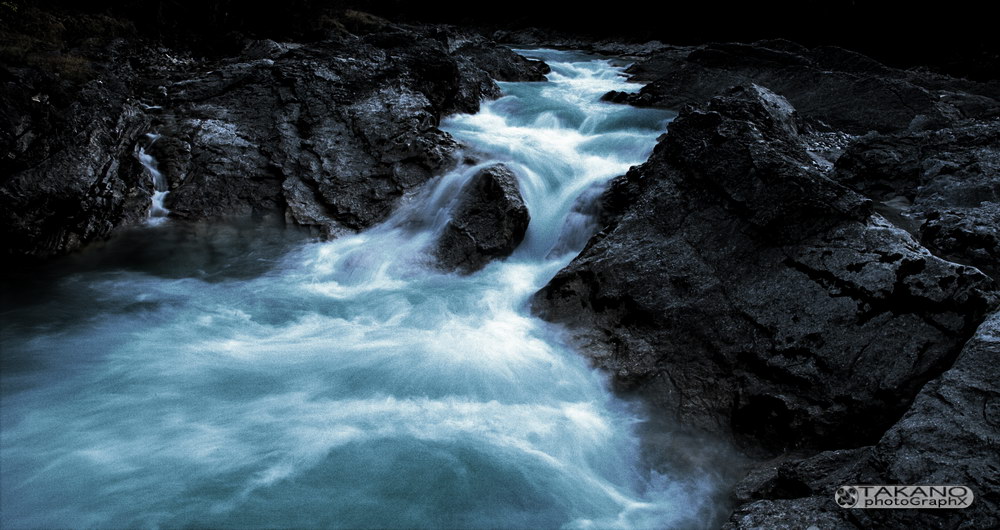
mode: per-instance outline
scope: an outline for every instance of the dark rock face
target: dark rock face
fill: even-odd
[[[468,59],[477,67],[489,74],[491,78],[500,81],[545,81],[545,75],[550,72],[550,68],[543,62],[535,60],[526,59],[507,48],[501,47],[480,37],[474,36],[449,41],[449,46],[454,48],[450,53],[455,56]]]
[[[644,57],[673,47],[656,40],[647,41],[643,43],[624,42],[614,39],[606,39],[596,40],[567,33],[563,33],[549,29],[528,28],[513,30],[498,30],[491,34],[492,39],[498,42],[527,48],[538,47],[551,47],[572,49],[625,58],[637,58]]]
[[[390,26],[360,37],[351,35],[309,46],[288,45],[254,46],[240,58],[185,74],[183,80],[162,82],[166,95],[156,99],[167,110],[157,119],[157,130],[164,136],[156,155],[173,190],[167,205],[176,215],[194,218],[275,214],[302,225],[313,226],[326,236],[363,229],[384,219],[401,195],[453,164],[457,143],[436,127],[442,116],[455,111],[474,112],[482,98],[500,95],[492,78],[515,80],[543,80],[545,65],[530,61],[482,39],[451,42],[446,30]]]
[[[873,444],[903,414],[923,384],[949,367],[996,298],[996,284],[979,270],[935,257],[906,232],[873,211],[872,201],[830,179],[830,166],[811,155],[799,118],[786,100],[752,84],[731,90],[702,107],[684,109],[647,162],[614,181],[604,198],[606,226],[574,261],[534,298],[534,309],[546,319],[569,324],[586,352],[612,373],[618,387],[647,396],[656,406],[685,424],[729,434],[751,452],[847,448]]]
[[[106,237],[119,225],[143,221],[149,208],[152,184],[136,158],[137,146],[150,131],[161,135],[146,151],[154,156],[171,189],[166,204],[176,218],[200,219],[241,216],[273,217],[312,227],[325,236],[363,229],[386,218],[399,196],[455,163],[456,142],[436,127],[442,117],[452,112],[475,112],[481,99],[500,95],[494,79],[541,81],[548,70],[544,63],[528,60],[484,38],[441,26],[375,25],[359,36],[344,32],[310,45],[252,41],[239,56],[218,62],[178,58],[172,52],[135,43],[128,52],[110,52],[97,77],[76,93],[58,80],[31,69],[5,70],[0,100],[1,140],[5,151],[0,195],[8,253],[14,257],[55,255],[70,251],[89,241]]]
[[[478,110],[480,100],[484,98],[500,98],[501,91],[494,81],[545,81],[545,75],[551,70],[544,62],[525,59],[507,48],[500,47],[479,37],[474,36],[449,40],[449,48],[456,61],[461,75],[459,88],[455,98],[455,109],[464,112],[472,113]]]
[[[116,226],[138,222],[145,218],[153,186],[136,159],[137,140],[149,128],[149,120],[127,95],[134,75],[127,63],[113,59],[104,77],[75,87],[51,74],[27,68],[0,69],[0,149],[4,154],[0,163],[0,238],[5,242],[5,256],[16,259],[42,258],[71,251],[91,240],[106,237]],[[118,57],[117,47],[109,52]]]
[[[507,48],[501,47],[477,34],[465,33],[450,27],[446,39],[448,51],[455,60],[460,73],[460,80],[458,90],[454,98],[455,111],[473,113],[478,110],[480,100],[500,97],[501,93],[495,81],[545,81],[545,75],[551,70],[544,62],[525,59]]]
[[[476,173],[463,188],[450,220],[446,226],[438,242],[435,253],[442,268],[470,273],[480,269],[492,260],[509,256],[523,239],[530,220],[529,213],[520,194],[516,176],[505,166],[499,164],[482,169]]]
[[[906,71],[890,68],[862,55],[836,47],[809,49],[787,41],[776,40],[749,44],[728,43],[689,47],[670,47],[654,53],[628,70],[635,80],[648,83],[638,94],[609,93],[605,98],[611,101],[679,108],[685,104],[702,103],[734,84],[753,82],[784,96],[817,128],[830,128],[856,134],[872,131],[889,132],[917,128],[939,127],[964,118],[987,118],[1000,115],[1000,82],[980,83],[955,79],[926,72]]]
[[[807,458],[791,459],[762,466],[736,488],[739,506],[731,517],[728,528],[801,528],[796,523],[815,524],[824,528],[993,528],[1000,524],[1000,465],[994,455],[1000,431],[1000,395],[995,387],[1000,374],[997,357],[1000,352],[1000,313],[994,313],[987,318],[964,348],[951,368],[922,389],[905,415],[874,445],[853,450],[824,452]],[[973,488],[975,500],[969,508],[958,510],[843,510],[835,503],[833,494],[837,487],[848,484],[960,484]]]
[[[772,460],[756,463],[733,491],[737,506],[726,528],[865,528],[882,527],[985,528],[1000,525],[1000,465],[991,457],[1000,434],[996,361],[1000,346],[997,312],[997,285],[982,273],[997,274],[998,121],[954,121],[924,131],[928,121],[917,119],[909,131],[853,138],[842,133],[816,133],[816,120],[801,118],[784,100],[758,87],[742,87],[682,113],[648,162],[614,181],[603,197],[605,227],[578,258],[535,297],[535,309],[545,318],[570,324],[581,344],[623,389],[640,393],[684,424],[729,434],[749,453],[776,455]],[[973,507],[962,511],[844,510],[833,499],[837,487],[852,484],[960,484],[972,487],[977,497]],[[794,45],[782,45],[783,51],[802,54]],[[857,69],[875,69],[859,59]]]
[[[1000,147],[1000,121],[968,124],[932,131],[866,136],[855,142],[837,162],[834,178],[873,199],[915,234],[925,246],[937,255],[952,261],[972,265],[996,278],[1000,272]]]

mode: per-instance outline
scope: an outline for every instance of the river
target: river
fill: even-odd
[[[282,527],[699,528],[708,525],[713,482],[643,456],[641,428],[648,421],[641,407],[613,395],[606,378],[565,342],[561,330],[529,314],[528,299],[579,252],[596,227],[589,212],[603,183],[645,160],[674,114],[599,102],[608,90],[634,91],[619,62],[565,51],[521,50],[553,67],[547,83],[501,83],[505,97],[484,104],[479,114],[450,116],[441,126],[467,146],[474,161],[432,181],[384,223],[359,234],[320,243],[299,232],[260,225],[194,225],[160,220],[65,262],[71,264],[28,287],[7,290],[3,304],[0,509],[3,527]],[[484,164],[505,162],[516,174],[532,219],[524,241],[511,257],[466,277],[435,270],[429,252],[462,185]]]

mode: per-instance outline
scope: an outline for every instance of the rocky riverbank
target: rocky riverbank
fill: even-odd
[[[366,18],[366,23],[309,44],[250,41],[240,55],[219,60],[196,59],[136,40],[115,39],[96,57],[94,78],[75,85],[58,74],[33,66],[5,67],[1,115],[5,120],[5,178],[0,188],[6,254],[14,260],[63,254],[110,235],[119,227],[144,222],[153,184],[136,158],[139,148],[154,156],[170,188],[165,205],[175,217],[193,219],[251,216],[275,217],[310,227],[325,236],[363,229],[385,218],[401,195],[461,161],[460,146],[436,126],[442,117],[453,112],[476,112],[480,101],[501,94],[494,80],[542,81],[548,69],[543,63],[528,60],[480,36],[441,26],[401,26]]]
[[[609,101],[684,108],[649,160],[613,182],[603,197],[603,228],[580,255],[535,297],[534,308],[544,318],[570,326],[579,347],[610,373],[620,390],[642,396],[681,425],[726,436],[758,461],[736,489],[737,507],[727,526],[735,528],[860,528],[907,525],[941,528],[996,526],[1000,512],[994,454],[1000,429],[995,407],[1000,391],[991,375],[1000,351],[996,336],[996,210],[1000,189],[995,86],[893,70],[845,50],[803,50],[787,42],[660,49],[655,43],[636,50],[639,61],[629,71],[648,83],[637,95],[608,94]],[[965,484],[978,496],[973,507],[964,511],[844,510],[834,502],[833,493],[840,484]]]
[[[177,219],[264,217],[307,226],[326,238],[361,230],[386,218],[400,199],[438,173],[466,161],[459,144],[436,126],[450,112],[474,112],[482,99],[501,95],[495,81],[542,81],[548,66],[518,56],[495,41],[524,45],[555,44],[630,57],[632,78],[646,84],[637,94],[608,93],[606,101],[682,110],[647,162],[615,180],[601,198],[600,233],[533,300],[536,314],[569,328],[580,350],[609,372],[618,390],[645,398],[657,413],[686,428],[729,440],[755,460],[735,489],[732,528],[921,526],[939,528],[994,527],[1000,524],[1000,469],[994,457],[1000,433],[997,378],[1000,232],[1000,83],[972,82],[919,70],[897,70],[838,47],[808,49],[787,41],[678,47],[657,43],[589,42],[532,31],[484,36],[450,27],[398,25],[368,17],[308,43],[249,40],[241,53],[225,58],[195,58],[123,33],[88,47],[86,69],[8,63],[0,72],[1,210],[7,260],[20,261],[64,254],[146,220],[154,185],[137,157],[140,149],[154,156],[170,188],[166,206]],[[523,237],[529,215],[507,169],[486,168],[469,188],[437,251],[444,268],[470,271],[509,253]],[[832,494],[839,484],[966,484],[977,493],[974,507],[961,511],[849,511],[836,506]]]

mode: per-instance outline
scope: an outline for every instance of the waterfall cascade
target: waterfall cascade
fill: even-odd
[[[159,224],[166,220],[170,212],[164,205],[165,198],[169,193],[169,187],[166,179],[160,171],[158,167],[157,162],[153,156],[147,153],[145,147],[140,147],[138,153],[138,157],[142,165],[148,172],[152,181],[154,191],[151,200],[151,206],[148,215],[150,224]],[[149,147],[158,140],[159,135],[154,133],[146,134],[150,141]]]

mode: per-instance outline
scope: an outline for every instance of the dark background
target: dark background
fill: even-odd
[[[1000,77],[1000,57],[995,16],[987,12],[988,3],[959,0],[932,4],[897,1],[871,2],[834,0],[811,0],[764,2],[711,2],[702,0],[645,2],[599,0],[597,4],[571,1],[485,0],[426,2],[395,0],[280,0],[264,3],[229,0],[57,0],[30,2],[14,0],[0,3],[30,4],[123,17],[132,20],[140,32],[175,45],[189,45],[204,53],[225,52],[246,37],[296,38],[320,38],[325,27],[344,9],[358,9],[397,21],[439,22],[511,29],[531,26],[601,38],[620,38],[637,41],[656,39],[673,44],[694,44],[712,41],[750,41],[768,38],[787,38],[810,46],[832,44],[855,49],[897,66],[925,65],[954,74],[982,79]]]

